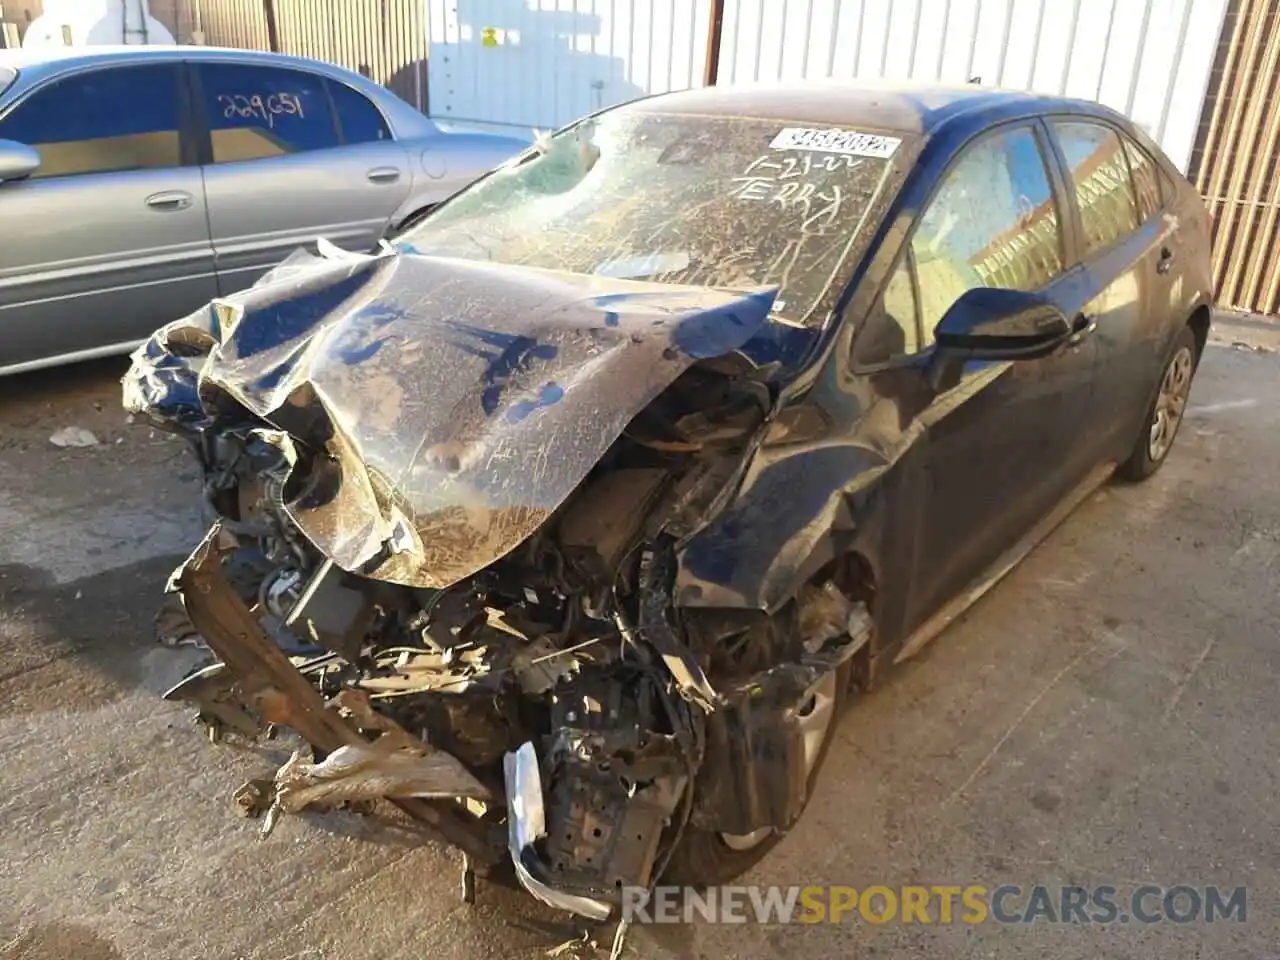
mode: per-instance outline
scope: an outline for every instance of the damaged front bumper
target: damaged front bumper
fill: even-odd
[[[717,694],[712,709],[694,707],[711,688],[706,678],[685,681],[688,700],[676,695],[686,668],[653,651],[653,662],[664,665],[666,692],[651,671],[623,684],[589,668],[557,674],[548,725],[541,730],[542,756],[531,738],[502,752],[500,785],[474,771],[451,753],[414,735],[373,705],[368,692],[348,687],[327,697],[318,678],[342,660],[337,654],[291,658],[268,634],[225,575],[222,562],[236,544],[220,524],[216,523],[171,581],[196,629],[219,661],[195,672],[165,696],[195,704],[209,729],[253,739],[273,726],[289,726],[313,747],[315,761],[297,751],[270,782],[251,782],[236,795],[243,812],[266,815],[263,832],[268,834],[280,815],[311,807],[388,799],[435,836],[465,853],[467,869],[490,872],[508,858],[520,886],[551,907],[599,922],[614,914],[622,888],[655,883],[683,827],[690,823],[734,834],[784,828],[794,822],[808,797],[803,736],[795,717],[798,707],[866,642],[871,627],[860,604],[837,611],[848,623],[831,624],[798,662],[778,664]],[[659,703],[665,723],[637,708],[646,703]]]

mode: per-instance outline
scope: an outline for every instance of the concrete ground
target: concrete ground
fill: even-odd
[[[803,822],[747,879],[757,883],[1056,885],[1247,885],[1247,922],[1140,925],[873,925],[851,918],[835,926],[681,926],[633,930],[630,955],[646,957],[1086,958],[1255,960],[1280,955],[1280,766],[1280,603],[1280,358],[1251,347],[1268,333],[1240,328],[1208,351],[1193,393],[1193,406],[1167,467],[1145,486],[1106,486],[960,622],[844,717],[816,797]],[[156,697],[190,660],[152,641],[151,619],[163,580],[198,534],[192,470],[179,443],[122,423],[116,381],[124,363],[109,362],[0,382],[0,956],[8,960],[120,960],[537,957],[575,934],[575,925],[515,892],[482,884],[474,907],[459,902],[456,856],[418,841],[406,826],[343,814],[286,818],[268,841],[231,811],[229,793],[243,778],[272,769],[263,755],[208,745],[185,714]],[[102,443],[85,449],[56,449],[47,438],[66,424],[93,429]]]

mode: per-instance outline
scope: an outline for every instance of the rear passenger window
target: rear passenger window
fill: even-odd
[[[1119,135],[1109,127],[1089,122],[1055,122],[1054,127],[1071,172],[1081,216],[1087,252],[1093,253],[1104,249],[1136,229],[1139,224],[1137,202],[1133,192],[1127,161]]]
[[[338,118],[344,144],[358,144],[392,139],[389,130],[381,113],[367,97],[342,83],[330,80],[329,87]]]
[[[935,326],[952,304],[968,290],[982,286],[1031,291],[1045,285],[1063,269],[1061,224],[1045,161],[1035,134],[1028,126],[993,133],[969,147],[950,171],[919,221],[911,243],[917,275],[924,346],[932,343]]]
[[[35,148],[41,153],[41,166],[31,177],[38,178],[132,170],[176,167],[182,164],[176,65],[154,65],[104,69],[76,74],[39,89],[0,122],[0,138],[11,139]]]
[[[282,156],[338,146],[340,142],[324,78],[302,71],[243,64],[208,63],[199,65],[205,110],[209,125],[214,163],[234,162]]]
[[[1138,207],[1138,211],[1141,222],[1145,222],[1162,207],[1161,184],[1158,165],[1147,153],[1127,138],[1123,138],[1125,150],[1129,161]]]

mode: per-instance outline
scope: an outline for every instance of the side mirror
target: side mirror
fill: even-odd
[[[941,388],[966,360],[1014,361],[1040,358],[1050,354],[1072,336],[1071,323],[1059,308],[1041,294],[993,288],[975,288],[966,292],[949,308],[935,328],[935,362],[931,377],[935,389]]]
[[[39,152],[34,148],[15,141],[0,139],[0,182],[25,178],[40,168],[42,160]]]

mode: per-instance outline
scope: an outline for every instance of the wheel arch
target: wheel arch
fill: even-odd
[[[1208,305],[1201,303],[1191,314],[1187,321],[1187,326],[1191,327],[1196,343],[1196,359],[1198,363],[1206,348],[1212,317],[1211,311]]]

